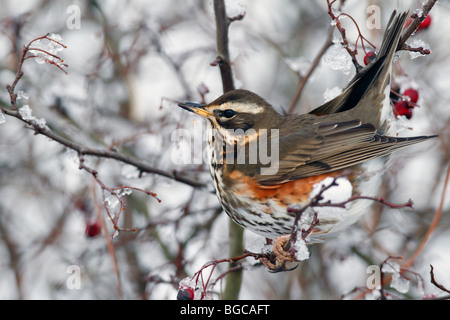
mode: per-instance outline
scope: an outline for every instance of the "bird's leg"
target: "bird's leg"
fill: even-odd
[[[279,236],[272,240],[267,238],[267,244],[273,244],[272,252],[269,254],[267,258],[261,258],[261,262],[272,272],[289,271],[294,269],[298,266],[298,262],[296,255],[296,250],[294,245],[299,235],[304,241],[314,231],[319,222],[317,215],[317,212],[314,212],[314,216],[308,229],[304,229],[298,230],[298,223],[299,217],[303,211],[303,210],[298,213],[297,214],[295,226],[291,234]],[[287,264],[296,263],[294,267],[287,268]]]
[[[297,262],[295,256],[295,252],[291,246],[289,246],[289,249],[285,250],[284,247],[287,243],[291,241],[291,235],[284,235],[275,238],[272,242],[273,243],[273,247],[272,251],[267,258],[261,258],[260,260],[271,272],[290,271],[296,268],[299,265],[297,264],[293,267],[288,267],[288,264],[292,264],[292,262]]]

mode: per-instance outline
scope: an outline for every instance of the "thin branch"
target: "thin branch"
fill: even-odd
[[[427,55],[431,53],[432,52],[428,49],[422,47],[418,47],[414,48],[407,44],[405,44],[400,48],[403,50],[413,52],[417,52],[423,55]]]
[[[201,299],[205,298],[205,295],[213,290],[218,281],[222,279],[226,276],[228,276],[228,279],[233,275],[241,272],[245,267],[241,261],[248,257],[252,257],[256,260],[263,258],[268,258],[268,254],[264,253],[255,253],[245,250],[244,249],[244,253],[232,258],[225,258],[207,262],[193,275],[192,280],[198,285],[202,287],[202,294]],[[212,276],[217,266],[223,263],[229,263],[230,267],[224,272],[219,275],[216,279],[212,279]],[[207,276],[204,275],[205,269],[211,268]],[[227,299],[227,295],[225,295],[226,289],[225,290],[223,299]]]
[[[423,4],[422,9],[421,8],[422,13],[420,16],[417,14],[413,14],[412,16],[413,20],[404,32],[399,41],[398,45],[397,50],[401,50],[404,46],[406,42],[417,29],[421,23],[425,20],[426,17],[433,7],[437,0],[428,0],[427,2]]]
[[[424,238],[417,249],[409,259],[402,265],[402,269],[406,269],[410,267],[414,263],[417,258],[422,252],[429,238],[436,228],[438,224],[441,217],[446,194],[448,185],[450,184],[450,163],[449,163],[445,180],[444,182],[444,186],[441,198],[441,201],[439,206],[435,213],[433,220],[430,225]],[[391,281],[392,277],[391,276],[383,277],[381,285],[382,287]],[[362,293],[355,298],[357,299],[361,299],[365,293]],[[368,290],[371,291],[373,290]]]
[[[434,269],[432,265],[430,265],[430,271],[431,283],[441,290],[445,292],[450,293],[450,290],[446,288],[442,285],[437,282],[434,275]]]
[[[229,57],[228,42],[228,34],[229,20],[227,17],[226,13],[224,0],[214,0],[214,9],[216,20],[216,30],[217,52],[217,58],[215,62],[219,65],[221,73],[223,88],[224,93],[232,90],[235,88],[232,73],[231,65]]]
[[[100,223],[106,243],[106,247],[111,257],[115,276],[115,280],[117,295],[119,299],[122,299],[122,290],[120,278],[120,270],[118,266],[117,257],[115,251],[114,245],[112,243],[112,238],[109,234],[108,229],[106,225],[102,211],[100,207],[96,205],[96,210],[97,218]],[[96,193],[94,189],[92,190],[94,202],[98,204]]]
[[[112,236],[113,238],[116,234],[116,232],[125,231],[130,231],[135,232],[136,228],[127,229],[118,227],[118,222],[120,218],[122,212],[125,211],[126,205],[125,201],[120,194],[121,191],[134,190],[142,192],[154,198],[159,202],[162,202],[155,193],[138,188],[134,187],[124,186],[112,188],[106,186],[104,182],[99,178],[97,171],[91,168],[86,165],[84,159],[80,157],[79,162],[80,160],[79,168],[84,170],[90,173],[96,182],[100,187],[102,191],[102,196],[103,200],[104,208],[109,218],[113,225],[114,232]],[[111,214],[107,199],[105,195],[106,190],[110,195],[116,199],[120,206],[116,214]]]
[[[357,54],[356,45],[355,46],[355,50],[351,50],[348,40],[346,36],[346,31],[342,26],[340,21],[339,18],[342,14],[340,14],[336,16],[333,11],[332,6],[335,1],[330,2],[330,0],[327,0],[328,9],[328,13],[333,21],[335,22],[336,27],[339,31],[341,34],[342,39],[341,43],[342,45],[347,51],[351,57],[353,63],[358,74],[362,67],[357,60],[356,55]],[[352,19],[355,23],[359,32],[359,35],[358,40],[360,36],[361,37],[361,41],[366,40],[365,39],[362,35],[354,19]],[[344,14],[348,17],[350,15]]]

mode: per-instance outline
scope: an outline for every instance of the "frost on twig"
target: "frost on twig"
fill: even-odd
[[[413,59],[426,55],[429,55],[431,52],[429,44],[422,40],[418,39],[414,39],[410,44],[405,44],[403,45],[403,49],[409,51],[410,58]]]
[[[26,59],[35,58],[38,63],[46,63],[54,65],[67,74],[67,71],[63,69],[68,66],[65,64],[63,59],[56,54],[67,47],[63,44],[60,36],[55,34],[49,34],[49,33],[44,36],[39,37],[32,40],[26,45],[24,47],[19,62],[15,79],[11,85],[5,85],[10,97],[10,103],[13,110],[17,110],[17,100],[21,98],[28,98],[15,92],[16,86],[24,74],[22,67]]]
[[[357,23],[352,16],[346,13],[341,12],[338,10],[334,10],[333,5],[337,0],[327,0],[328,12],[332,20],[331,24],[337,28],[341,35],[340,45],[345,49],[350,57],[350,59],[353,64],[355,68],[357,73],[362,69],[362,67],[357,60],[356,56],[358,53],[358,43],[360,43],[362,48],[365,53],[366,51],[365,44],[367,44],[375,48],[375,47],[368,39],[363,36],[359,27]],[[347,38],[345,29],[341,23],[341,19],[345,17],[349,18],[354,24],[358,32],[358,36],[353,47],[351,47]],[[341,0],[340,5],[342,6],[343,2]],[[347,65],[347,63],[344,64]]]
[[[46,121],[45,119],[41,118],[36,118],[36,117],[32,115],[32,111],[28,104],[26,104],[19,109],[19,113],[23,120],[29,122],[33,127],[37,127],[43,129],[47,128]]]
[[[397,262],[389,261],[385,261],[382,265],[381,271],[386,274],[387,273],[391,274],[392,276],[390,286],[394,289],[401,293],[406,293],[409,291],[410,285],[410,281],[406,277],[402,275],[402,271],[400,266]]]
[[[331,46],[323,57],[321,62],[334,70],[341,71],[346,75],[350,74],[351,68],[353,64],[351,56],[348,54],[346,49],[338,39],[333,40],[334,45]]]
[[[67,48],[68,47],[62,43],[62,37],[58,34],[49,34],[35,39],[30,42],[24,49],[23,60],[34,58],[37,63],[41,64],[46,63],[54,65],[62,71],[67,74],[67,71],[63,69],[69,66],[63,62],[65,61],[60,57],[58,55],[59,52]]]

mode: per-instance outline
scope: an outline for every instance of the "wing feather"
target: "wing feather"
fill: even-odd
[[[375,128],[372,124],[364,123],[359,120],[352,121],[319,123],[313,124],[314,132],[306,135],[302,132],[285,135],[280,141],[280,158],[278,162],[278,172],[273,175],[255,175],[260,184],[265,185],[284,183],[295,180],[347,168],[369,160],[388,155],[397,150],[430,138],[429,136],[408,137],[404,138],[383,136],[377,133]]]

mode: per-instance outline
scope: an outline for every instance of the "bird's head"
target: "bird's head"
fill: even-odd
[[[245,90],[240,89],[228,92],[206,105],[189,102],[179,103],[180,107],[203,117],[209,121],[213,129],[218,130],[221,135],[228,141],[233,140],[233,137],[240,134],[248,135],[254,132],[258,133],[259,129],[270,129],[277,128],[282,120],[282,116],[274,110],[272,106],[255,93]]]

